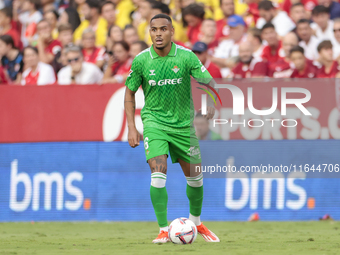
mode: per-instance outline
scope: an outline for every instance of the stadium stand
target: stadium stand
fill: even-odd
[[[248,78],[252,76],[241,69],[248,69],[251,63],[258,63],[256,70],[261,73],[260,77],[289,78],[298,71],[289,53],[290,49],[298,45],[302,47],[306,60],[316,71],[312,78],[330,78],[339,77],[340,46],[340,4],[335,1],[305,1],[291,3],[290,1],[246,1],[241,3],[237,0],[203,1],[166,1],[144,0],[137,1],[127,0],[88,0],[84,1],[72,0],[41,1],[37,0],[15,0],[13,1],[3,1],[0,17],[1,36],[6,35],[12,39],[6,38],[0,39],[1,67],[2,76],[1,83],[6,85],[25,84],[22,75],[30,66],[22,56],[24,48],[29,46],[38,49],[39,62],[52,65],[58,84],[58,72],[69,64],[62,50],[70,43],[80,46],[86,62],[94,63],[100,68],[104,78],[103,82],[112,81],[123,83],[128,74],[131,61],[145,46],[134,45],[128,62],[119,61],[120,53],[113,50],[115,44],[125,40],[129,46],[138,41],[145,42],[149,47],[152,43],[149,34],[149,24],[153,14],[164,13],[172,17],[175,30],[173,42],[190,49],[199,41],[208,45],[205,62],[218,68],[224,78]],[[250,57],[246,63],[239,53],[239,45],[251,45],[249,51]],[[120,72],[120,79],[113,79],[114,73],[107,70],[114,65]],[[320,48],[333,58],[326,61],[319,53]],[[235,77],[235,69],[245,73]],[[112,78],[107,77],[111,72]]]

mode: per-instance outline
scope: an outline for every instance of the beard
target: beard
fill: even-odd
[[[159,50],[163,50],[166,46],[156,46],[155,48]]]

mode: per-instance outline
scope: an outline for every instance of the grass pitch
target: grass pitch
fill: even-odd
[[[63,222],[9,223],[0,223],[0,255],[15,254],[41,254],[45,255],[56,254],[89,254],[93,255],[130,254],[204,254],[213,255],[217,254],[258,255],[266,254],[270,255],[305,254],[311,255],[315,254],[320,255],[340,254],[340,222],[328,221],[320,222],[205,222],[206,226],[215,232],[221,238],[221,243],[205,243],[200,235],[192,245],[175,245],[171,243],[160,245],[150,243],[158,232],[157,224],[152,222],[125,223],[103,222],[81,222],[73,223]]]

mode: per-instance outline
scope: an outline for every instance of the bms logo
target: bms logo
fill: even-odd
[[[45,211],[51,210],[52,196],[52,185],[56,184],[56,210],[62,210],[65,206],[65,209],[72,211],[78,210],[83,205],[84,197],[82,190],[75,185],[83,180],[83,174],[75,171],[68,173],[64,179],[61,173],[57,172],[48,173],[42,172],[37,173],[31,178],[27,173],[23,172],[18,173],[18,161],[14,160],[11,164],[10,187],[10,202],[9,206],[12,211],[19,212],[26,211],[31,204],[33,211],[38,211],[40,208],[40,197],[43,197],[44,209]],[[64,189],[67,194],[73,196],[73,199],[64,201]],[[24,191],[18,196],[18,187],[24,186]],[[41,188],[41,184],[44,184],[44,192]],[[22,191],[21,187],[20,191]],[[24,193],[23,196],[21,194]]]
[[[184,78],[176,78],[174,79],[164,79],[157,82],[154,80],[149,80],[149,84],[150,86],[154,86],[158,85],[159,86],[168,85],[172,85],[181,84],[183,79]]]
[[[308,209],[314,209],[306,203],[308,202],[306,201],[312,199],[307,197],[307,193],[304,187],[306,179],[306,173],[302,172],[291,173],[285,177],[282,173],[269,173],[265,174],[261,173],[247,173],[235,172],[237,173],[227,172],[226,176],[225,201],[225,208],[232,210],[240,210],[248,208],[252,210],[263,209],[268,210],[272,209],[279,210],[289,209],[290,210],[301,210],[307,204]],[[234,166],[234,157],[227,158],[227,165]]]

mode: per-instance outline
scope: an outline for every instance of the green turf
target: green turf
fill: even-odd
[[[193,245],[175,245],[171,243],[160,245],[152,244],[151,241],[158,232],[156,223],[144,222],[134,223],[92,222],[70,223],[64,222],[60,223],[56,222],[22,223],[0,223],[0,254],[41,254],[45,255],[56,254],[89,254],[93,255],[110,254],[199,254],[213,255],[218,254],[237,254],[256,255],[261,254],[280,255],[315,254],[319,255],[340,254],[340,222],[328,221],[321,222],[206,222],[206,225],[220,237],[222,243],[207,243],[199,236]]]

